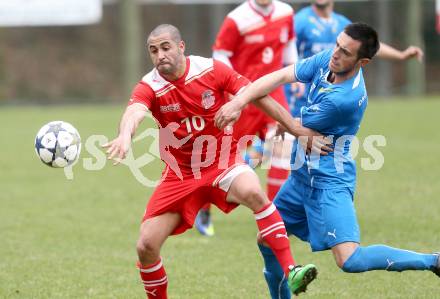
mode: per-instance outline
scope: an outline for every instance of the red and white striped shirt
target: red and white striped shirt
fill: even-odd
[[[184,75],[176,81],[168,81],[160,75],[156,68],[143,77],[133,90],[129,105],[136,104],[144,105],[149,109],[161,128],[159,134],[160,151],[162,160],[168,164],[165,155],[171,154],[176,160],[183,173],[191,173],[191,167],[197,167],[192,159],[192,154],[201,155],[200,161],[213,158],[212,165],[219,163],[219,153],[221,149],[222,139],[225,133],[214,126],[214,116],[221,106],[227,102],[226,93],[234,95],[249,83],[248,79],[242,76],[221,62],[197,56],[188,56],[186,60],[186,69]],[[230,153],[236,150],[236,141],[232,141]],[[186,140],[185,144],[178,145],[178,140]],[[211,147],[201,144],[204,139]],[[200,153],[196,148],[200,146]],[[166,147],[167,152],[163,151]],[[210,139],[208,143],[206,138]]]
[[[256,80],[262,76],[277,70],[283,67],[283,52],[287,43],[295,37],[293,25],[293,9],[287,4],[280,1],[274,0],[269,14],[265,15],[254,7],[252,1],[246,1],[228,14],[221,27],[213,47],[213,51],[221,51],[227,54],[234,70],[245,76],[252,81]]]

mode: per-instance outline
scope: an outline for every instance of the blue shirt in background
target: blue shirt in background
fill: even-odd
[[[294,23],[296,35],[299,59],[302,59],[310,57],[324,50],[332,49],[336,42],[337,37],[351,21],[344,16],[333,11],[330,18],[326,19],[319,17],[313,10],[312,5],[299,10],[295,16]]]
[[[351,21],[344,16],[333,11],[329,19],[319,17],[314,11],[312,6],[308,6],[296,12],[294,19],[294,23],[296,35],[299,60],[310,57],[324,50],[332,49],[335,45],[337,37]],[[300,109],[307,104],[307,95],[311,86],[306,84],[304,95],[299,98],[292,98],[291,90],[286,90],[287,99],[291,100],[291,111],[294,116],[299,117]]]

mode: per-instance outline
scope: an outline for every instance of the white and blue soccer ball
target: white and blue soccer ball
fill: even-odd
[[[62,121],[53,121],[43,126],[40,130],[39,130],[35,139],[35,151],[42,162],[51,167],[60,168],[70,165],[76,161],[79,157],[81,149],[81,140],[78,131],[69,123]]]

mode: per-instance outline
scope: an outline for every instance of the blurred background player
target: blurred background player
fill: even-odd
[[[138,264],[141,278],[148,298],[162,299],[167,298],[167,290],[168,280],[160,253],[161,247],[170,235],[180,234],[191,228],[198,211],[207,202],[212,202],[227,214],[241,203],[253,211],[260,234],[276,255],[288,281],[290,290],[295,294],[304,291],[308,284],[316,277],[317,271],[314,265],[297,266],[292,257],[285,227],[277,210],[261,189],[258,177],[249,165],[244,164],[237,154],[237,141],[224,131],[217,128],[213,120],[216,113],[228,100],[225,96],[225,92],[236,96],[250,81],[224,64],[211,58],[205,58],[197,56],[184,56],[185,45],[177,28],[168,24],[163,24],[156,27],[150,34],[147,40],[147,48],[154,67],[135,87],[119,126],[119,136],[105,145],[109,159],[115,158],[117,163],[124,159],[130,147],[132,137],[148,111],[154,116],[159,128],[159,138],[160,156],[166,165],[161,182],[156,188],[148,202],[144,215],[137,244]],[[304,128],[290,116],[286,110],[272,99],[266,97],[259,100],[260,108],[269,113],[274,111],[277,120],[289,129],[292,134],[312,136],[317,135],[314,131]],[[216,146],[212,152],[208,146],[204,147],[206,135],[216,139]],[[229,153],[222,156],[223,142],[229,142]],[[208,166],[203,165],[202,156],[207,160],[212,161]]]
[[[296,34],[296,42],[299,59],[304,59],[312,56],[324,50],[330,49],[335,46],[336,38],[351,21],[343,15],[339,14],[334,11],[334,0],[313,0],[312,4],[299,10],[296,14],[294,20],[294,26]],[[299,116],[301,107],[305,106],[307,102],[307,98],[310,85],[297,82],[291,85],[286,85],[286,93],[293,116]],[[420,48],[411,46],[402,52],[382,42],[377,56],[381,58],[404,61],[408,59],[415,58],[421,61],[423,56],[423,52]]]
[[[293,20],[293,9],[287,4],[277,0],[248,0],[230,12],[225,19],[219,31],[213,47],[213,58],[221,61],[252,81],[264,75],[295,62],[297,58]],[[265,139],[269,127],[274,125],[274,121],[254,106],[250,104],[242,113],[241,117],[234,126],[234,137],[238,138],[247,135],[258,136],[260,140],[256,140],[259,146],[255,147],[252,158],[246,157],[245,161],[254,160],[259,161],[262,156],[263,146],[261,142]],[[282,157],[282,142],[275,142],[273,150],[273,155],[267,179],[267,194],[271,201],[282,184],[287,179],[289,171],[289,155]],[[211,236],[215,233],[211,219],[208,205],[201,210],[196,220],[196,228],[204,235]],[[278,88],[269,95],[287,109],[288,105],[282,88]]]

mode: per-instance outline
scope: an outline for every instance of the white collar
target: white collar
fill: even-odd
[[[251,7],[259,13],[266,17],[270,15],[273,11],[274,6],[273,1],[270,5],[263,7],[257,4],[255,0],[250,0],[250,3]]]

